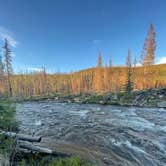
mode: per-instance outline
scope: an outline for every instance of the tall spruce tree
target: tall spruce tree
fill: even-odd
[[[131,62],[131,58],[130,49],[128,49],[128,53],[126,59],[127,72],[126,81],[125,90],[125,92],[128,96],[130,94],[133,88],[132,75]]]
[[[12,96],[12,91],[11,78],[13,70],[12,69],[12,62],[11,51],[9,47],[9,43],[7,39],[5,39],[5,42],[3,47],[4,49],[4,61],[5,73],[7,76],[8,90],[8,96]]]
[[[1,77],[4,73],[4,65],[2,60],[1,51],[0,54],[0,75]]]
[[[94,86],[94,88],[96,92],[101,92],[103,90],[103,86],[102,71],[102,61],[101,52],[99,51],[98,55],[97,66],[95,72],[94,84],[93,82]]]
[[[101,53],[100,50],[98,54],[97,67],[102,67],[102,62]]]
[[[141,64],[145,66],[149,65],[153,65],[154,63],[154,57],[156,45],[155,38],[155,34],[154,29],[152,24],[150,24],[149,30],[147,34],[147,36],[145,40],[144,46],[141,56],[141,61],[140,59]]]
[[[137,65],[137,58],[135,56],[133,64],[135,68]]]

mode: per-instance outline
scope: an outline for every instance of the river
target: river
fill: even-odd
[[[16,108],[17,110],[17,118],[20,123],[20,132],[23,133],[30,134],[43,137],[41,144],[41,146],[45,146],[57,151],[69,154],[75,154],[87,159],[97,161],[99,165],[104,166],[120,165],[127,166],[162,166],[166,165],[166,109],[160,108],[141,108],[131,107],[109,106],[90,104],[57,103],[53,101],[42,101],[40,102],[26,102],[17,104]]]

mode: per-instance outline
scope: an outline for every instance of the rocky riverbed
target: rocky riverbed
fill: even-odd
[[[43,138],[40,146],[45,146],[57,151],[69,154],[75,154],[87,159],[96,161],[101,166],[119,165],[128,166],[162,166],[166,165],[166,108],[148,108],[126,107],[91,104],[58,103],[51,101],[43,101],[41,102],[26,102],[17,104],[17,118],[20,122],[20,132],[35,135],[42,136]]]

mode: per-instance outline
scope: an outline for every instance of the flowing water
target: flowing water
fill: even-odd
[[[109,166],[115,165],[122,166],[162,166],[166,165],[166,109],[160,108],[143,108],[129,107],[109,106],[89,104],[79,104],[57,103],[53,101],[46,101],[42,102],[28,102],[17,104],[17,118],[20,122],[20,132],[28,134],[36,135],[44,137],[43,138],[40,146],[45,146],[57,151],[69,154],[75,154],[87,159],[97,161],[98,164],[102,166],[108,165]]]

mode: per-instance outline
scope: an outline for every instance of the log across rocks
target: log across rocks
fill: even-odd
[[[46,154],[50,154],[62,157],[68,157],[72,155],[70,155],[65,153],[59,152],[54,151],[46,147],[42,147],[38,144],[35,143],[40,143],[42,139],[42,137],[32,136],[27,135],[23,134],[16,133],[12,132],[8,132],[0,130],[0,135],[5,135],[3,136],[13,138],[17,140],[18,148],[18,152],[28,153],[32,152],[36,153],[34,152]],[[33,144],[34,143],[36,144]]]
[[[53,151],[50,149],[43,147],[41,147],[37,145],[31,144],[33,143],[37,143],[41,142],[41,139],[43,138],[35,136],[31,136],[23,134],[20,134],[12,132],[8,132],[0,130],[0,135],[5,135],[3,136],[8,137],[16,139],[18,144],[18,151],[31,152],[35,152],[47,154],[53,154]]]
[[[33,142],[41,142],[42,137],[41,139],[41,137],[31,136],[23,134],[20,134],[12,132],[8,132],[2,131],[0,129],[0,134],[6,136],[6,137],[17,138],[15,139],[24,141]]]
[[[50,149],[43,147],[42,147],[35,145],[25,142],[21,142],[20,144],[19,142],[19,147],[22,149],[24,149],[35,152],[49,154],[53,154],[53,151]]]

